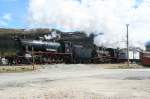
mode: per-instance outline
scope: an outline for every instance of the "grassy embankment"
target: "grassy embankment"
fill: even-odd
[[[96,66],[97,68],[97,66],[101,68],[108,69],[137,69],[140,68],[138,69],[143,68],[147,68],[139,64],[130,64],[130,66],[129,66],[125,63],[116,63],[114,64],[93,64],[93,66]],[[90,64],[89,63],[89,65],[90,65]]]
[[[0,66],[0,73],[10,73],[17,72],[15,73],[20,72],[24,72],[36,70],[38,69],[40,65],[38,66],[39,65],[34,65],[34,68],[33,65],[28,65],[26,66]],[[142,66],[143,65],[134,64],[130,64],[130,66],[127,66],[127,64],[87,64],[85,65],[90,65],[94,67],[97,67],[107,69],[134,69],[147,68]]]
[[[29,65],[31,66],[0,66],[0,73],[17,73],[22,72],[33,71],[33,69],[34,71],[33,66]]]

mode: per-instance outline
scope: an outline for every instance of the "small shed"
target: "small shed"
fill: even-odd
[[[140,59],[140,54],[141,50],[138,48],[130,48],[129,51],[129,60],[133,62],[134,60],[134,62],[138,62]],[[119,61],[124,62],[125,60],[126,62],[128,58],[127,53],[127,49],[120,49],[118,57]]]

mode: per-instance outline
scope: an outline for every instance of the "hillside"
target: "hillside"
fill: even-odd
[[[41,28],[37,29],[32,29],[28,30],[22,29],[10,29],[0,28],[0,36],[14,35],[16,34],[17,35],[25,35],[36,34],[34,33],[39,34],[44,33],[48,33],[52,30],[48,29],[39,29]]]

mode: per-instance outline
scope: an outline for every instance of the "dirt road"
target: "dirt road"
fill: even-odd
[[[0,95],[1,99],[150,99],[150,69],[104,69],[99,65],[66,65],[60,64],[62,65],[51,65],[43,66],[39,69],[33,72],[19,73],[6,73],[0,74]]]

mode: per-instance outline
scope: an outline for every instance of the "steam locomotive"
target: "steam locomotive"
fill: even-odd
[[[9,50],[13,51],[13,54],[5,54],[1,53],[1,56],[7,59],[8,60],[8,64],[19,64],[17,65],[24,64],[44,64],[63,63],[101,63],[116,62],[117,58],[116,52],[118,52],[114,49],[106,48],[102,47],[98,47],[93,43],[94,35],[92,35],[92,34],[88,36],[84,33],[80,32],[67,32],[69,33],[58,32],[54,30],[49,33],[33,34],[17,34],[6,36],[3,37],[7,37],[7,41],[6,39],[1,39],[3,43],[0,44],[2,48],[6,48],[2,51],[8,52],[6,51]]]
[[[60,39],[58,40],[44,40],[38,39],[34,40],[28,39],[21,39],[19,38],[15,40],[16,42],[16,46],[18,47],[19,51],[17,54],[17,59],[16,57],[17,63],[18,64],[32,64],[30,63],[39,64],[43,64],[62,63],[105,63],[112,62],[116,61],[114,50],[115,49],[107,49],[103,50],[93,44],[90,44],[90,46],[87,44],[76,44],[72,42]]]

